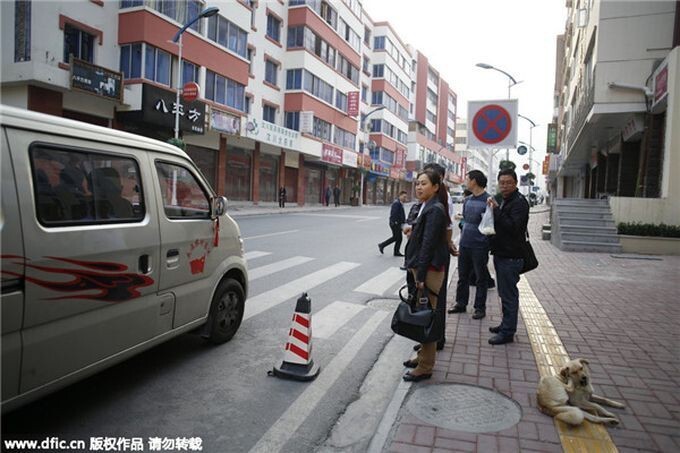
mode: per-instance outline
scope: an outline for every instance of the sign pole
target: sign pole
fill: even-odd
[[[178,41],[178,67],[176,87],[177,87],[176,98],[175,113],[174,136],[175,139],[179,139],[179,119],[180,97],[180,87],[182,71],[181,64],[182,66],[182,33],[180,33]]]

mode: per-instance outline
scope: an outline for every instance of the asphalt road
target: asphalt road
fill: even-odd
[[[376,244],[391,235],[387,223],[389,207],[364,208],[359,210],[336,210],[332,207],[320,212],[242,217],[238,219],[247,252],[251,281],[245,319],[237,335],[226,345],[211,346],[196,335],[183,335],[95,376],[4,416],[2,422],[2,438],[39,439],[55,436],[64,439],[84,439],[89,445],[90,437],[143,438],[147,452],[150,437],[187,438],[200,437],[205,452],[287,451],[308,452],[321,445],[334,423],[358,394],[359,387],[392,335],[389,325],[391,313],[366,304],[374,298],[393,298],[405,277],[399,269],[403,259],[393,257],[391,245],[380,255]],[[280,364],[296,300],[302,290],[307,290],[312,300],[313,359],[322,369],[316,381],[303,383],[268,377],[267,371]]]

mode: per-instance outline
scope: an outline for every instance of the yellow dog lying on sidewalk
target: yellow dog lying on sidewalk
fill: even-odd
[[[594,394],[587,366],[588,361],[584,359],[576,359],[568,362],[561,368],[559,375],[542,377],[539,382],[537,392],[537,398],[539,409],[544,413],[571,425],[580,425],[584,419],[592,422],[613,425],[618,425],[619,421],[616,416],[598,404],[603,404],[617,408],[625,408],[623,404]]]

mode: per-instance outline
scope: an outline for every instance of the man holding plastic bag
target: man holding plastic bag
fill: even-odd
[[[470,278],[472,274],[483,277],[477,279],[475,297],[473,319],[483,319],[486,314],[486,304],[489,279],[484,277],[488,275],[487,269],[489,250],[489,234],[493,234],[493,213],[491,208],[487,208],[486,202],[490,195],[486,192],[487,178],[480,170],[472,170],[467,174],[466,186],[472,193],[465,201],[463,207],[463,226],[460,239],[458,261],[458,279],[456,291],[456,304],[447,312],[452,313],[461,313],[466,312],[469,299]],[[486,225],[482,226],[486,215]],[[485,214],[486,210],[491,214]],[[490,220],[490,228],[488,224]]]
[[[491,252],[494,256],[494,265],[496,272],[497,286],[502,305],[502,323],[497,326],[488,328],[490,332],[496,334],[488,340],[489,344],[498,345],[513,342],[518,320],[519,294],[517,286],[523,266],[524,246],[529,216],[529,204],[525,198],[517,189],[517,176],[514,170],[507,169],[499,171],[498,178],[498,184],[502,197],[500,204],[492,197],[488,197],[487,204],[493,210],[495,235],[491,237]]]

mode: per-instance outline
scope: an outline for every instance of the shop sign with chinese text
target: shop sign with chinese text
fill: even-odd
[[[300,151],[300,132],[280,126],[248,116],[245,131],[245,136],[254,140],[291,150]]]
[[[340,148],[325,144],[323,144],[322,149],[321,160],[325,162],[337,165],[342,165],[343,161],[343,150]]]
[[[71,73],[70,76],[70,88],[119,102],[123,101],[123,74],[79,59],[72,58],[70,62]]]
[[[179,109],[179,122],[180,130],[197,134],[204,134],[205,124],[205,117],[206,107],[204,103],[196,100],[191,102],[180,102],[179,107],[176,103],[176,94],[172,92],[150,85],[144,83],[142,98],[142,121],[152,124],[170,128],[174,128],[175,114]]]

